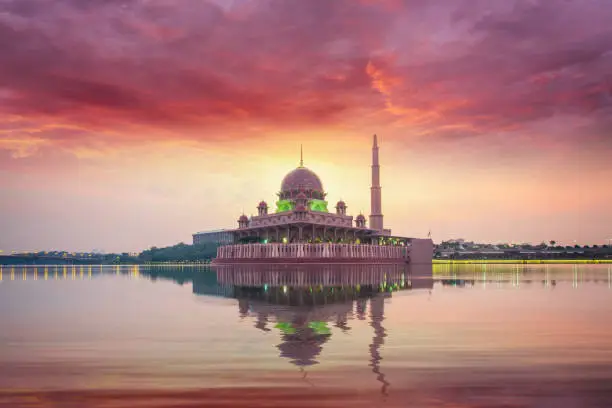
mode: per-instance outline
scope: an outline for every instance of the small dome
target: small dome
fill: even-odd
[[[344,201],[340,200],[337,204],[336,207],[346,207],[346,203]]]
[[[261,201],[258,205],[258,207],[267,207],[267,203],[265,201]]]
[[[304,192],[302,191],[300,191],[296,197],[296,199],[303,200],[308,199],[308,198]]]
[[[248,217],[244,214],[240,216],[238,220],[240,221],[238,222],[248,222]]]
[[[363,214],[359,214],[356,218],[356,220],[362,221],[361,220],[365,221],[365,216]]]
[[[323,186],[319,177],[312,171],[304,167],[298,167],[286,175],[283,180],[281,186],[281,191],[286,192],[303,189],[315,191],[323,193]]]

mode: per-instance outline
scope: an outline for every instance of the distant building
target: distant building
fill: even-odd
[[[232,230],[222,229],[215,230],[198,232],[193,235],[193,245],[204,244],[226,245],[234,243],[234,233]]]

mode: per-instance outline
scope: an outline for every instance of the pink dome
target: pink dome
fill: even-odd
[[[361,220],[365,221],[365,216],[363,214],[359,214],[356,218],[356,220],[360,220],[361,222]]]
[[[336,207],[346,207],[346,205],[344,201],[341,200],[337,203]]]
[[[281,192],[288,192],[301,189],[316,191],[322,193],[324,192],[322,183],[319,177],[312,171],[304,167],[298,167],[286,175],[283,180],[281,186]]]
[[[248,222],[248,217],[244,214],[240,216],[238,220],[240,221],[238,222]]]
[[[261,201],[258,205],[258,207],[267,207],[267,203],[265,201]]]

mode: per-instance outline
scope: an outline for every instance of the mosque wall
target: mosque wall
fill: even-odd
[[[433,253],[434,249],[433,241],[430,239],[418,239],[414,238],[411,239],[410,262],[412,264],[432,264]]]
[[[321,244],[302,243],[292,244],[273,244],[244,244],[230,245],[219,247],[217,253],[216,263],[231,262],[273,261],[277,260],[284,261],[313,260],[326,261],[333,260],[337,262],[342,260],[350,262],[361,261],[391,261],[395,262],[410,260],[411,246],[398,246],[355,244],[335,244],[331,243]]]

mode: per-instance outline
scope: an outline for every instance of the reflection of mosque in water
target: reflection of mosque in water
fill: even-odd
[[[39,280],[83,280],[110,275],[120,275],[135,279],[146,278],[152,281],[159,279],[170,280],[180,285],[192,283],[192,290],[195,295],[219,296],[237,299],[240,316],[252,318],[256,329],[268,332],[279,331],[282,341],[278,345],[279,355],[304,370],[316,364],[325,344],[329,343],[334,331],[351,331],[351,318],[369,322],[373,334],[369,347],[370,365],[385,393],[388,384],[381,370],[381,348],[384,344],[387,332],[384,326],[385,316],[385,299],[391,297],[395,291],[433,288],[432,265],[320,265],[306,264],[291,266],[275,265],[229,265],[216,267],[214,273],[208,267],[171,265],[147,266],[77,266],[73,265],[33,266],[0,266],[0,281]],[[570,269],[544,265],[537,267],[510,265],[474,265],[458,267],[434,265],[437,287],[478,287],[484,289],[492,286],[507,288],[533,284],[553,289],[559,281],[577,288],[586,283],[612,285],[612,265],[589,268],[573,265]]]
[[[253,318],[255,328],[265,332],[280,331],[281,343],[277,345],[280,357],[286,358],[306,375],[307,367],[317,364],[324,345],[331,340],[333,327],[345,333],[351,330],[349,322],[353,316],[362,321],[369,319],[373,334],[369,347],[370,367],[382,384],[382,392],[385,393],[388,385],[380,365],[382,358],[380,351],[387,335],[384,325],[385,300],[398,291],[433,288],[432,265],[405,265],[357,264],[315,265],[311,264],[291,265],[241,265],[215,266],[215,273],[186,269],[180,272],[180,279],[175,269],[156,268],[142,271],[152,279],[169,278],[180,284],[192,281],[193,294],[237,298],[240,316]]]
[[[332,332],[330,325],[344,332],[351,330],[349,322],[354,313],[359,320],[366,320],[369,305],[370,326],[373,330],[373,337],[369,346],[370,366],[380,382],[384,394],[389,384],[380,368],[381,358],[380,349],[384,344],[387,335],[384,325],[385,299],[399,290],[430,289],[434,286],[430,266],[382,265],[312,265],[291,266],[271,265],[265,266],[230,265],[216,268],[219,285],[233,287],[233,296],[238,299],[241,317],[254,317],[255,328],[267,332],[277,328],[281,334],[281,343],[277,345],[280,356],[288,359],[305,373],[304,368],[317,364],[324,344],[331,340]]]
[[[433,288],[432,265],[357,264],[327,265],[304,264],[288,266],[280,264],[268,265],[251,265],[241,264],[218,266],[214,272],[207,268],[174,266],[144,267],[135,266],[121,267],[89,266],[83,267],[69,266],[47,267],[9,267],[7,271],[10,280],[30,277],[34,280],[61,279],[91,279],[96,276],[117,275],[138,279],[144,276],[152,281],[167,279],[181,285],[191,282],[193,293],[199,295],[231,297],[237,299],[240,316],[253,318],[255,328],[266,332],[279,330],[281,341],[277,346],[280,357],[286,358],[306,375],[307,367],[317,364],[324,345],[330,341],[334,328],[343,332],[352,330],[349,323],[353,316],[362,321],[369,319],[369,325],[372,329],[372,339],[368,347],[371,371],[375,373],[384,393],[389,385],[381,369],[382,356],[380,351],[388,334],[384,326],[385,314],[385,300],[398,291]],[[0,266],[0,281],[4,271]]]

